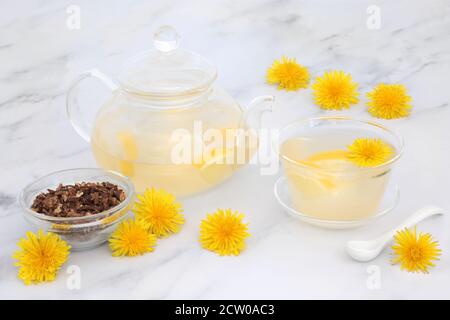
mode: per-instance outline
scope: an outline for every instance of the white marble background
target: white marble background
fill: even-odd
[[[147,299],[188,298],[450,298],[450,271],[449,218],[437,218],[419,225],[420,230],[431,232],[440,242],[444,253],[441,260],[429,275],[406,273],[389,264],[389,250],[370,263],[355,263],[346,256],[343,246],[347,239],[370,237],[399,222],[413,211],[426,204],[440,205],[450,210],[450,91],[448,78],[450,73],[450,3],[445,0],[413,1],[375,1],[276,0],[182,1],[168,0],[136,1],[56,1],[0,1],[0,298],[143,298]],[[277,98],[274,115],[268,120],[274,127],[300,117],[323,114],[312,102],[310,89],[297,92],[280,92],[264,83],[265,70],[273,60],[285,54],[310,67],[312,74],[317,75],[330,68],[339,68],[351,73],[360,84],[363,93],[380,81],[405,83],[413,99],[414,110],[410,118],[383,122],[405,137],[406,152],[398,164],[395,177],[401,187],[401,203],[392,214],[367,227],[348,231],[328,231],[305,225],[286,216],[277,204],[271,192],[276,176],[260,176],[257,166],[248,166],[221,187],[183,202],[187,221],[181,233],[159,242],[156,252],[141,257],[120,259],[112,258],[106,245],[90,251],[73,253],[54,283],[26,287],[17,279],[11,256],[17,242],[30,228],[22,218],[15,199],[21,188],[39,176],[56,170],[77,167],[96,166],[89,147],[71,128],[64,111],[66,90],[71,80],[84,69],[97,67],[111,75],[126,58],[140,50],[151,48],[151,33],[161,24],[173,24],[182,36],[182,46],[202,54],[215,63],[219,70],[219,83],[243,104],[259,94],[275,94]],[[218,207],[232,207],[246,212],[252,234],[246,251],[239,257],[221,257],[200,249],[197,239],[200,219]],[[66,266],[72,264],[81,266],[82,286],[80,290],[68,290]],[[67,7],[73,3],[81,8],[81,30],[70,30],[66,27]],[[372,31],[366,27],[367,7],[376,3],[381,9],[381,29]],[[381,271],[381,289],[372,291],[366,286],[368,265],[377,265]],[[343,113],[367,118],[364,94],[360,104]]]

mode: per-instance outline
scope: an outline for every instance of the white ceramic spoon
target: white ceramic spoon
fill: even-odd
[[[400,225],[394,229],[390,230],[374,240],[360,241],[348,241],[346,247],[347,253],[354,259],[358,261],[364,262],[372,260],[377,257],[392,239],[397,232],[405,228],[410,228],[428,217],[435,215],[439,215],[444,213],[443,209],[433,206],[427,206],[421,209],[420,209],[410,216]]]

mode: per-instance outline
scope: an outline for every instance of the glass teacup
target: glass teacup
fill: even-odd
[[[304,215],[317,219],[341,221],[352,221],[372,217],[378,212],[390,178],[392,166],[401,156],[403,149],[403,142],[401,138],[388,129],[377,123],[343,117],[318,117],[292,123],[281,129],[278,144],[278,150],[286,179],[292,205],[299,214]],[[383,162],[372,167],[361,167],[354,164],[348,157],[348,147],[358,138],[378,139],[389,146],[393,154]]]

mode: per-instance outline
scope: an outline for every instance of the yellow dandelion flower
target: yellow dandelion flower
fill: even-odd
[[[220,255],[238,255],[245,246],[245,238],[251,235],[247,231],[249,225],[242,222],[244,215],[238,212],[232,212],[230,208],[225,210],[219,209],[214,214],[208,214],[206,219],[202,220],[200,227],[200,242],[203,248],[217,253]]]
[[[384,163],[390,159],[394,153],[393,149],[390,145],[378,138],[357,138],[348,148],[348,152],[347,157],[350,161],[359,166],[364,167],[372,167],[380,165]]]
[[[25,238],[21,238],[18,243],[19,249],[13,254],[13,258],[17,260],[15,266],[19,267],[18,277],[26,284],[45,282],[53,281],[59,269],[68,259],[70,251],[70,246],[56,234],[52,233],[45,233],[40,229],[37,234],[28,231]]]
[[[395,264],[400,264],[401,269],[405,269],[409,272],[417,272],[428,273],[428,267],[436,266],[431,261],[438,260],[441,253],[441,251],[438,247],[438,242],[433,240],[431,235],[428,233],[425,234],[421,233],[417,234],[415,227],[413,232],[406,227],[404,230],[398,231],[394,238],[395,244],[391,247],[396,256],[391,262]]]
[[[342,71],[328,71],[321,77],[317,77],[315,82],[312,87],[315,101],[322,109],[331,110],[341,110],[350,108],[350,105],[359,102],[358,97],[359,93],[357,92],[358,84],[353,81],[351,75],[347,74]]]
[[[148,189],[142,194],[136,196],[140,202],[136,202],[133,211],[137,220],[143,223],[144,226],[159,237],[163,237],[167,236],[171,233],[176,233],[181,229],[181,225],[185,222],[184,216],[180,213],[182,210],[180,204],[175,201],[176,200],[174,196],[164,190],[157,190],[153,188],[152,189]]]
[[[291,59],[284,56],[279,60],[275,60],[272,65],[267,71],[266,79],[268,83],[273,84],[278,84],[278,89],[284,89],[288,91],[293,91],[297,90],[301,88],[305,88],[309,85],[310,77],[309,72],[307,68],[297,63],[295,58]]]
[[[408,116],[412,107],[409,103],[412,99],[407,93],[407,90],[405,86],[400,84],[387,84],[381,83],[370,92],[366,94],[369,99],[367,105],[369,106],[368,111],[374,117],[386,119],[395,119]]]
[[[131,219],[128,219],[121,222],[114,232],[111,235],[109,241],[109,245],[112,251],[112,256],[133,256],[142,255],[148,252],[152,252],[157,240],[156,235],[150,233],[146,227],[141,223]]]

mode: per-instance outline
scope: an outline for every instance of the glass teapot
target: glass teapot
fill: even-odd
[[[178,48],[179,36],[172,27],[162,26],[154,33],[154,49],[139,54],[125,64],[119,73],[117,83],[113,81],[96,69],[85,72],[74,82],[67,94],[67,114],[73,126],[80,136],[91,143],[94,156],[99,166],[105,169],[119,172],[131,178],[138,193],[150,187],[162,188],[178,196],[185,196],[201,192],[214,186],[231,176],[239,167],[248,162],[257,149],[258,143],[257,131],[263,113],[272,109],[273,96],[262,96],[254,99],[246,111],[223,90],[214,84],[217,75],[216,68],[200,56],[189,51]],[[78,102],[79,84],[90,77],[98,79],[111,90],[111,94],[104,104],[95,109],[80,106]],[[85,121],[87,110],[95,110],[96,114],[91,120]]]

